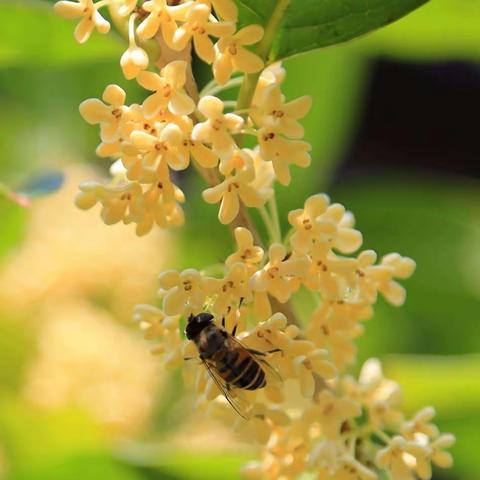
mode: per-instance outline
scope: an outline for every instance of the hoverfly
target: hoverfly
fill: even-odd
[[[249,418],[246,407],[235,393],[235,389],[254,390],[264,388],[267,383],[267,371],[272,373],[277,380],[281,379],[277,371],[263,358],[268,354],[282,351],[278,349],[274,349],[267,352],[262,352],[248,348],[235,338],[236,325],[230,334],[225,328],[225,319],[222,320],[222,328],[215,324],[213,315],[204,311],[196,315],[190,314],[185,331],[186,337],[194,342],[198,350],[200,359],[211,377],[232,407],[245,419]]]

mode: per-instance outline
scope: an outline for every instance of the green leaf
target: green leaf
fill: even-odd
[[[288,4],[282,23],[275,33],[270,60],[276,60],[312,50],[344,42],[394,22],[428,1],[426,0],[366,0],[361,2],[353,0],[291,0]],[[270,19],[274,17],[273,13],[279,1],[275,0],[237,0],[239,8],[239,19],[241,25],[256,23],[267,27]]]
[[[468,0],[437,0],[430,2],[413,15],[408,16],[387,29],[380,30],[352,44],[353,48],[363,53],[380,56],[388,55],[396,57],[418,60],[476,60],[480,59],[480,2]]]
[[[64,66],[70,64],[74,64],[99,61],[115,58],[119,59],[122,51],[122,43],[115,34],[101,35],[95,32],[87,43],[79,45],[72,35],[77,21],[68,20],[58,17],[53,11],[53,6],[33,0],[26,2],[5,1],[0,3],[0,20],[2,27],[0,31],[0,67],[7,67],[18,66],[27,64],[33,66]]]
[[[2,232],[0,236],[0,260],[5,255],[9,253],[13,247],[19,243],[23,237],[25,229],[27,217],[27,213],[25,209],[0,194],[0,217],[2,220]]]

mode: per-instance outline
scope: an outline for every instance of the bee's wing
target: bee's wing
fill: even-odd
[[[255,361],[257,361],[263,369],[267,377],[267,381],[274,381],[274,383],[279,383],[283,381],[283,379],[277,369],[268,362],[266,358],[270,354],[251,349],[245,345],[239,340],[233,336],[229,334],[229,341],[234,342],[241,348],[247,351],[249,355],[253,357]]]
[[[208,373],[222,393],[226,399],[237,413],[243,418],[247,420],[250,418],[249,411],[248,413],[249,408],[248,404],[245,399],[238,396],[235,388],[226,383],[224,379],[220,376],[215,366],[210,362],[206,360],[201,360],[205,366]]]

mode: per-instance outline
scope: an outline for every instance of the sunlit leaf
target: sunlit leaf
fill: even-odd
[[[77,44],[73,37],[73,31],[76,21],[66,20],[55,15],[51,5],[34,0],[22,2],[8,0],[0,2],[0,21],[2,25],[0,32],[0,68],[25,65],[50,66],[59,65],[63,66],[68,65],[109,59],[119,58],[122,52],[122,43],[115,34],[105,35],[94,33],[91,39],[84,45]]]
[[[387,55],[419,60],[450,60],[469,59],[478,60],[480,56],[480,2],[469,0],[436,0],[430,2],[412,15],[407,16],[387,29],[380,30],[353,43],[352,47],[366,53],[376,55]]]
[[[3,195],[0,195],[0,215],[2,226],[1,224],[0,245],[0,259],[5,255],[16,245],[20,242],[23,237],[27,218],[27,213],[22,207]]]
[[[384,26],[393,22],[425,3],[428,0],[371,0],[359,2],[354,2],[347,0],[291,0],[288,4],[282,24],[275,36],[271,60],[279,59],[346,41]],[[241,24],[257,23],[266,27],[279,0],[237,0],[239,7]]]

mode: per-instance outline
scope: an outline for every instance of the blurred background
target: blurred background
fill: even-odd
[[[123,80],[118,62],[124,46],[119,37],[95,35],[82,47],[73,40],[74,23],[54,17],[48,1],[0,1],[0,402],[0,478],[15,480],[73,480],[236,479],[240,465],[254,456],[247,446],[239,446],[227,429],[191,414],[192,400],[183,390],[179,374],[165,372],[149,352],[149,347],[130,320],[133,304],[154,302],[157,274],[163,267],[200,267],[223,260],[232,247],[229,235],[216,221],[216,208],[199,201],[203,183],[192,174],[181,177],[181,186],[187,193],[187,226],[179,232],[155,232],[137,239],[131,226],[104,226],[96,211],[79,212],[72,203],[79,181],[107,176],[109,163],[94,156],[99,132],[81,119],[76,106],[87,97],[99,97],[107,83],[118,83],[128,90],[128,104],[143,98],[135,83]],[[405,306],[399,310],[380,302],[359,343],[361,360],[377,355],[385,362],[386,373],[403,384],[408,414],[425,405],[436,405],[440,429],[457,434],[454,469],[435,474],[435,480],[479,480],[478,446],[480,439],[480,6],[479,0],[435,0],[397,23],[349,43],[285,61],[288,74],[285,91],[288,98],[311,94],[315,103],[306,121],[306,139],[313,144],[313,166],[307,170],[293,169],[293,188],[278,187],[282,217],[289,209],[301,207],[306,196],[323,190],[354,212],[366,246],[382,254],[396,250],[417,260],[418,270],[406,284],[409,295]],[[22,197],[13,202],[8,189],[36,191],[36,179],[46,174],[54,184],[64,182],[57,192],[37,198],[22,206]]]

